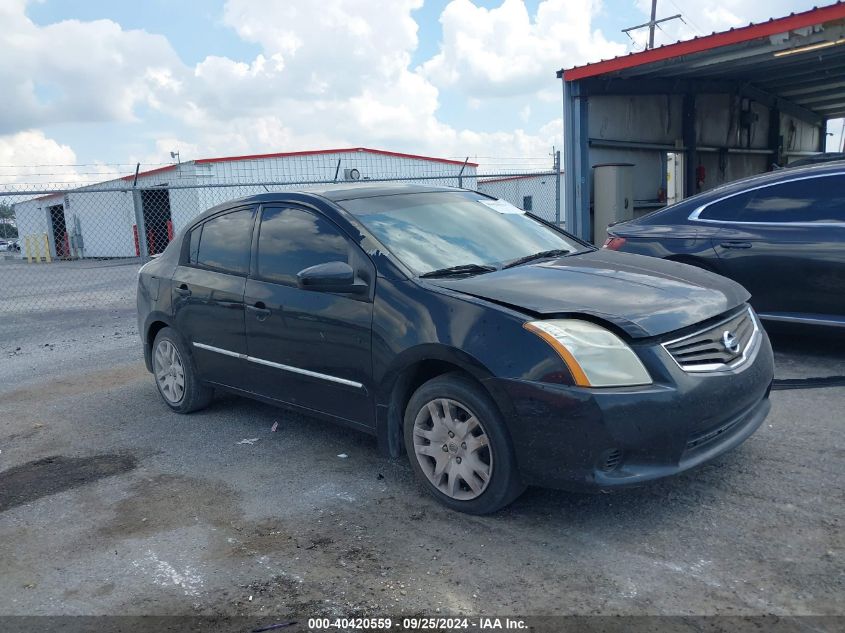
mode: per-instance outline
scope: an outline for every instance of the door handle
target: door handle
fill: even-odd
[[[255,314],[257,319],[261,322],[271,315],[271,310],[267,308],[265,304],[259,301],[253,305],[247,305],[247,310]]]
[[[720,244],[721,247],[728,249],[748,249],[752,247],[751,242],[747,241],[725,241]]]
[[[180,295],[186,297],[190,296],[192,293],[189,287],[185,284],[181,284],[175,288],[175,292]]]

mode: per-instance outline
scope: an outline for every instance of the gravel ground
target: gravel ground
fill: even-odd
[[[208,410],[189,416],[174,416],[160,401],[142,362],[133,309],[117,293],[104,309],[77,308],[33,316],[14,313],[0,317],[0,614],[99,614],[314,615],[499,613],[528,615],[599,614],[843,615],[843,591],[844,387],[774,391],[772,413],[761,429],[740,448],[688,474],[647,487],[613,495],[580,495],[532,488],[510,508],[492,517],[470,517],[446,511],[419,491],[405,462],[382,459],[368,436],[233,396],[219,396]],[[792,330],[776,335],[778,378],[799,379],[845,375],[843,334],[815,336]]]

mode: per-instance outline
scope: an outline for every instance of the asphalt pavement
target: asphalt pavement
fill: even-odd
[[[843,525],[845,386],[814,387],[818,379],[845,376],[843,333],[776,332],[777,374],[789,387],[772,392],[772,413],[759,431],[738,449],[686,475],[614,495],[582,495],[532,488],[506,511],[482,518],[447,511],[421,492],[406,462],[381,458],[372,437],[230,395],[218,396],[208,410],[188,416],[173,415],[161,402],[142,361],[133,307],[119,298],[102,306],[79,306],[47,313],[13,312],[0,317],[0,614],[76,614],[335,615],[496,613],[530,615],[579,614],[843,615]]]

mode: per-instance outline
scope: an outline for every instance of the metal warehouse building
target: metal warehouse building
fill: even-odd
[[[559,206],[561,180],[553,172],[548,174],[535,174],[517,175],[495,178],[482,178],[478,180],[478,191],[505,200],[526,211],[530,211],[544,218],[560,223],[560,219],[556,217],[556,210]]]
[[[600,237],[607,219],[626,219],[718,185],[788,164],[793,159],[824,151],[827,121],[845,116],[845,3],[840,3],[583,66],[557,71],[563,85],[565,214],[567,227],[583,238]]]
[[[52,258],[138,257],[146,242],[150,254],[161,252],[181,227],[207,208],[234,198],[268,191],[267,185],[282,183],[298,184],[312,182],[351,181],[374,179],[403,179],[476,188],[476,163],[363,148],[353,148],[200,159],[172,165],[126,177],[17,203],[14,208],[18,230],[25,250],[27,235],[37,239],[42,253],[45,234]],[[144,225],[139,230],[137,218]]]

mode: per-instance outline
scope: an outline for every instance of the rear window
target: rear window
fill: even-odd
[[[195,228],[191,235],[191,250],[193,263],[193,254],[196,248],[196,264],[219,271],[237,274],[247,274],[249,267],[251,239],[253,224],[253,209],[246,209],[213,218],[200,226],[201,232],[195,246]]]

